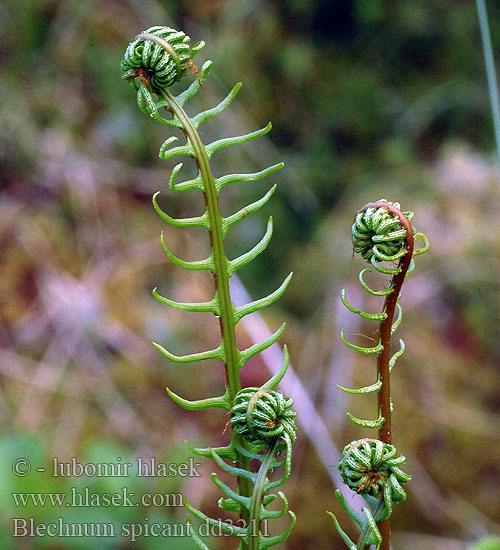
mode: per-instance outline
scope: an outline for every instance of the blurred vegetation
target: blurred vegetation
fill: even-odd
[[[476,542],[471,546],[470,550],[496,550],[500,549],[500,538],[496,537],[484,537]]]
[[[172,196],[167,184],[170,165],[157,159],[158,148],[168,132],[138,111],[128,85],[121,80],[120,61],[127,43],[141,30],[158,23],[184,29],[195,42],[203,38],[208,44],[197,60],[213,59],[215,68],[193,110],[214,105],[239,79],[245,84],[234,105],[205,130],[204,140],[246,132],[273,120],[273,130],[263,141],[230,151],[216,159],[216,173],[253,170],[284,159],[287,167],[272,178],[279,188],[269,206],[228,235],[228,248],[234,256],[255,243],[270,212],[275,219],[275,236],[266,252],[241,273],[242,283],[255,299],[274,289],[291,269],[296,275],[286,296],[265,316],[272,329],[285,317],[292,360],[339,447],[361,435],[339,414],[345,405],[335,384],[366,380],[366,364],[342,350],[338,334],[347,319],[338,304],[341,287],[355,288],[359,264],[351,259],[349,228],[356,210],[372,199],[396,200],[416,213],[415,226],[430,238],[432,251],[420,260],[403,296],[404,319],[400,331],[408,346],[394,373],[395,441],[414,475],[408,501],[393,517],[395,547],[463,549],[486,534],[500,535],[500,335],[499,331],[500,187],[492,154],[494,143],[475,2],[462,0],[279,0],[123,0],[0,0],[0,415],[2,426],[0,441],[0,547],[10,550],[46,548],[191,549],[188,539],[143,537],[133,545],[119,539],[11,538],[12,518],[32,516],[44,523],[59,517],[116,522],[183,522],[183,508],[95,508],[87,510],[15,509],[10,492],[67,490],[83,480],[61,480],[36,472],[17,478],[10,472],[13,459],[23,456],[46,468],[55,455],[61,460],[100,461],[153,456],[166,463],[186,461],[190,455],[183,442],[224,441],[225,415],[183,412],[166,398],[164,386],[193,398],[220,393],[224,378],[200,376],[200,366],[182,369],[166,364],[151,348],[152,339],[179,351],[210,348],[218,327],[206,317],[167,310],[150,297],[153,286],[177,300],[202,300],[211,295],[211,281],[200,275],[187,276],[169,264],[158,240],[163,225],[151,207],[151,194],[161,189],[160,202],[173,216],[199,213],[200,198],[189,193]],[[300,432],[294,473],[285,490],[299,521],[286,546],[290,549],[344,548],[323,509],[336,506],[331,484],[305,434]],[[209,483],[208,463],[203,478],[84,480],[98,493],[112,492],[126,480],[131,492],[181,493],[216,514],[217,495]],[[207,245],[203,232],[168,230],[168,242],[191,258],[202,257]],[[263,194],[257,184],[226,189],[222,199],[227,213]],[[500,9],[488,2],[494,51],[500,51]],[[357,399],[352,404],[353,414],[372,416],[375,404]],[[257,360],[243,375],[250,386],[258,382],[262,366]],[[234,542],[219,537],[213,547],[234,548]],[[352,331],[374,338],[364,324]],[[250,340],[243,329],[239,335],[241,347]]]

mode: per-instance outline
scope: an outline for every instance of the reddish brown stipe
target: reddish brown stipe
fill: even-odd
[[[391,329],[398,298],[413,255],[414,245],[414,240],[412,226],[404,214],[396,207],[384,202],[372,202],[363,207],[360,212],[364,211],[369,208],[384,208],[399,219],[400,223],[406,231],[405,244],[406,253],[399,261],[399,272],[393,276],[390,287],[394,290],[385,298],[384,309],[387,318],[380,323],[380,341],[383,347],[377,358],[377,367],[381,382],[381,386],[378,396],[378,404],[380,413],[384,420],[378,434],[379,439],[384,443],[392,444],[392,427],[391,416],[389,363],[391,355]],[[379,528],[383,539],[380,550],[390,550],[390,518],[379,523]]]

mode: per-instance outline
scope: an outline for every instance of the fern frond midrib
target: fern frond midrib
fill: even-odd
[[[222,226],[222,216],[219,209],[216,188],[207,153],[197,131],[189,117],[168,90],[163,90],[162,94],[169,103],[173,113],[180,120],[184,131],[195,152],[197,165],[204,184],[204,192],[206,199],[215,271],[214,276],[219,303],[221,334],[224,344],[224,359],[230,404],[241,387],[239,368],[239,351],[236,344],[235,325],[233,318],[233,307],[231,301],[229,287],[229,276],[224,246],[224,234]],[[241,495],[248,496],[252,495],[252,487],[248,480],[242,477],[237,477]],[[243,469],[249,469],[250,461],[244,456],[237,452],[237,460]],[[242,518],[248,522],[247,514],[243,511]]]
[[[249,529],[248,546],[249,550],[259,550],[259,537],[260,511],[262,504],[262,497],[263,497],[268,473],[275,456],[279,443],[278,437],[269,447],[260,466],[254,487],[250,506],[249,521]],[[255,533],[251,532],[253,530],[257,531]]]

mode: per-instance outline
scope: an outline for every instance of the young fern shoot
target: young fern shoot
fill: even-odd
[[[390,391],[390,374],[397,360],[405,350],[404,342],[399,340],[399,350],[391,354],[391,338],[402,320],[402,311],[399,302],[402,286],[406,276],[413,272],[415,266],[413,258],[427,250],[429,245],[425,235],[416,232],[410,224],[415,214],[409,211],[403,213],[398,203],[391,203],[382,199],[364,206],[357,214],[352,228],[353,248],[380,273],[393,276],[387,289],[374,290],[364,281],[364,275],[371,270],[363,269],[359,275],[359,281],[363,289],[372,296],[385,296],[385,302],[381,313],[366,313],[352,306],[347,300],[345,289],[341,293],[342,302],[352,312],[366,319],[378,322],[380,338],[376,346],[366,348],[350,343],[341,330],[341,340],[349,347],[359,352],[377,357],[377,380],[374,384],[358,389],[350,389],[339,386],[342,391],[357,395],[378,393],[378,417],[373,420],[360,419],[347,412],[350,419],[359,426],[378,430],[378,439],[361,439],[348,444],[342,453],[339,468],[343,481],[353,490],[364,496],[373,509],[366,507],[362,509],[364,517],[353,510],[346,502],[339,490],[335,492],[340,504],[361,529],[361,535],[357,543],[353,542],[341,528],[335,516],[329,512],[334,521],[338,532],[350,550],[362,549],[375,544],[377,549],[390,550],[390,518],[393,502],[400,502],[406,499],[406,494],[401,484],[410,481],[411,477],[399,468],[405,461],[404,456],[398,454],[392,443],[392,429],[391,418],[393,407]],[[421,239],[423,246],[415,251],[414,244],[416,238]]]
[[[208,144],[203,143],[198,132],[200,125],[213,118],[231,104],[242,85],[238,83],[222,102],[190,118],[184,109],[184,104],[197,93],[212,69],[212,61],[206,61],[199,72],[191,59],[205,44],[201,42],[190,48],[190,39],[183,32],[157,25],[140,34],[128,46],[122,64],[124,75],[136,92],[139,109],[161,123],[181,130],[187,140],[185,144],[172,147],[177,138],[169,137],[160,148],[160,159],[171,159],[182,156],[191,157],[197,168],[196,178],[178,183],[177,177],[184,164],[180,163],[173,168],[169,181],[170,189],[177,191],[199,190],[203,193],[206,209],[201,216],[176,220],[162,210],[158,203],[158,192],[153,197],[153,206],[165,222],[176,227],[204,227],[209,231],[211,248],[208,258],[198,261],[184,261],[173,254],[162,235],[162,244],[166,253],[175,264],[187,270],[211,272],[214,280],[215,294],[211,301],[199,303],[181,303],[162,296],[154,289],[154,297],[167,306],[187,311],[212,313],[219,319],[221,338],[220,344],[212,350],[180,356],[175,355],[159,344],[153,344],[165,358],[179,364],[193,363],[208,359],[220,360],[224,366],[226,382],[224,393],[220,396],[192,401],[185,399],[168,389],[169,396],[178,404],[188,410],[223,408],[231,414],[232,438],[227,447],[191,448],[194,453],[211,458],[225,471],[237,477],[237,489],[230,488],[213,474],[212,479],[225,496],[218,501],[221,508],[239,514],[241,522],[214,520],[185,502],[185,506],[193,516],[225,533],[239,537],[241,550],[257,550],[269,548],[286,539],[295,521],[293,513],[290,527],[282,535],[264,536],[260,526],[264,520],[283,516],[288,510],[287,501],[283,493],[278,493],[283,502],[282,510],[272,511],[265,509],[278,496],[268,492],[284,483],[289,475],[296,426],[293,420],[295,414],[291,409],[292,401],[274,389],[287,371],[288,353],[285,345],[280,370],[260,388],[241,388],[240,371],[247,361],[279,340],[285,328],[284,324],[270,337],[244,350],[238,349],[234,327],[242,318],[273,303],[284,293],[291,279],[291,273],[278,289],[266,297],[236,308],[231,301],[229,282],[235,271],[246,265],[265,249],[272,236],[272,217],[268,223],[264,237],[251,250],[232,260],[226,257],[224,237],[232,226],[267,203],[275,189],[275,185],[259,200],[227,217],[221,216],[218,199],[220,191],[228,184],[257,181],[283,167],[282,162],[255,173],[240,173],[214,177],[210,160],[218,150],[255,139],[267,133],[272,124],[242,136],[223,138]],[[170,86],[182,78],[190,69],[197,78],[178,96],[171,93]],[[284,475],[276,481],[268,481],[268,471],[284,467]],[[192,530],[193,538],[200,549],[208,548],[196,531]],[[261,464],[255,473],[250,465],[253,460]],[[170,116],[164,119],[159,110],[164,108]],[[278,459],[278,454],[285,451],[285,459]]]

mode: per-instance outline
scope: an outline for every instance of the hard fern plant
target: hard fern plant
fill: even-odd
[[[270,492],[283,484],[290,474],[292,451],[296,428],[292,406],[293,401],[274,389],[285,374],[288,366],[288,352],[284,345],[282,364],[277,373],[261,387],[241,388],[240,371],[249,360],[279,340],[285,328],[284,324],[270,337],[244,350],[238,349],[234,328],[242,318],[273,303],[284,293],[291,279],[291,273],[278,289],[266,297],[238,307],[232,305],[229,282],[235,272],[249,263],[266,248],[272,236],[272,217],[262,240],[249,251],[234,259],[227,259],[224,239],[228,229],[267,203],[277,187],[272,187],[262,198],[226,218],[221,215],[218,198],[222,189],[232,183],[257,181],[283,167],[282,162],[255,173],[238,173],[214,177],[210,159],[219,150],[255,139],[267,133],[271,126],[237,137],[226,137],[208,144],[203,143],[198,132],[200,126],[220,113],[232,102],[241,87],[241,82],[216,106],[190,117],[184,109],[184,104],[198,92],[210,73],[212,62],[207,60],[198,72],[192,58],[205,45],[202,41],[190,48],[190,38],[182,32],[167,27],[155,26],[138,35],[128,46],[121,64],[124,74],[137,94],[137,103],[140,110],[162,124],[181,130],[186,140],[185,144],[171,147],[178,137],[169,137],[160,148],[160,158],[167,160],[179,157],[189,157],[196,165],[197,175],[192,179],[178,183],[177,177],[184,164],[179,163],[172,170],[169,181],[170,188],[175,191],[199,190],[203,193],[206,209],[200,216],[175,220],[162,210],[158,202],[158,192],[153,197],[154,208],[165,222],[178,228],[203,227],[209,232],[211,248],[207,258],[199,261],[186,261],[175,256],[168,246],[162,234],[161,241],[166,253],[172,262],[186,270],[211,272],[215,286],[215,295],[211,301],[200,303],[181,303],[162,296],[154,289],[154,297],[167,306],[191,312],[210,312],[219,319],[221,338],[220,344],[212,350],[180,356],[175,355],[159,344],[153,344],[166,359],[179,364],[195,363],[208,359],[221,361],[225,370],[225,391],[221,396],[190,401],[167,389],[169,396],[182,407],[188,410],[222,408],[230,414],[231,442],[225,447],[190,448],[196,454],[213,459],[221,469],[237,478],[237,487],[231,488],[212,473],[212,480],[224,495],[219,501],[220,508],[239,514],[239,522],[210,518],[185,501],[185,506],[194,517],[225,534],[234,535],[240,539],[239,546],[242,550],[259,550],[274,546],[287,538],[295,522],[295,515],[290,510],[291,524],[283,534],[269,536],[262,531],[263,522],[286,514],[289,508],[283,492]],[[175,96],[169,88],[191,71],[196,78],[185,90]],[[209,548],[196,531],[192,529],[193,538],[200,549]],[[282,501],[281,510],[268,510],[268,506],[279,495]],[[281,478],[271,481],[268,476],[272,470],[283,467]]]
[[[391,417],[393,409],[390,390],[390,374],[397,360],[405,351],[404,341],[399,340],[399,349],[393,353],[391,349],[391,338],[402,320],[402,311],[399,302],[402,286],[407,276],[413,272],[415,266],[413,258],[427,250],[429,245],[425,235],[416,232],[411,223],[415,213],[410,211],[402,212],[398,203],[391,203],[382,199],[365,206],[357,213],[352,228],[353,247],[377,272],[391,277],[389,286],[381,290],[374,290],[365,282],[364,275],[371,270],[365,267],[359,274],[360,285],[369,295],[386,298],[381,313],[366,313],[352,306],[347,299],[345,289],[341,293],[342,302],[349,310],[365,319],[379,323],[379,340],[376,346],[366,348],[349,342],[341,330],[341,340],[349,347],[364,354],[377,356],[377,379],[375,383],[358,389],[350,389],[339,386],[342,391],[356,395],[378,393],[378,417],[373,420],[359,419],[347,411],[348,416],[357,426],[378,430],[378,439],[366,438],[351,442],[342,452],[339,467],[342,479],[350,488],[363,496],[370,506],[362,507],[362,516],[349,506],[339,490],[335,491],[337,498],[342,507],[361,529],[361,536],[355,544],[342,529],[336,517],[329,512],[340,535],[350,550],[361,550],[367,546],[375,545],[377,549],[390,550],[390,518],[394,502],[400,502],[406,500],[406,493],[402,486],[412,478],[400,468],[405,462],[405,457],[397,453],[396,449],[392,444],[392,428]],[[415,249],[414,243],[418,237],[423,243],[421,248]]]

